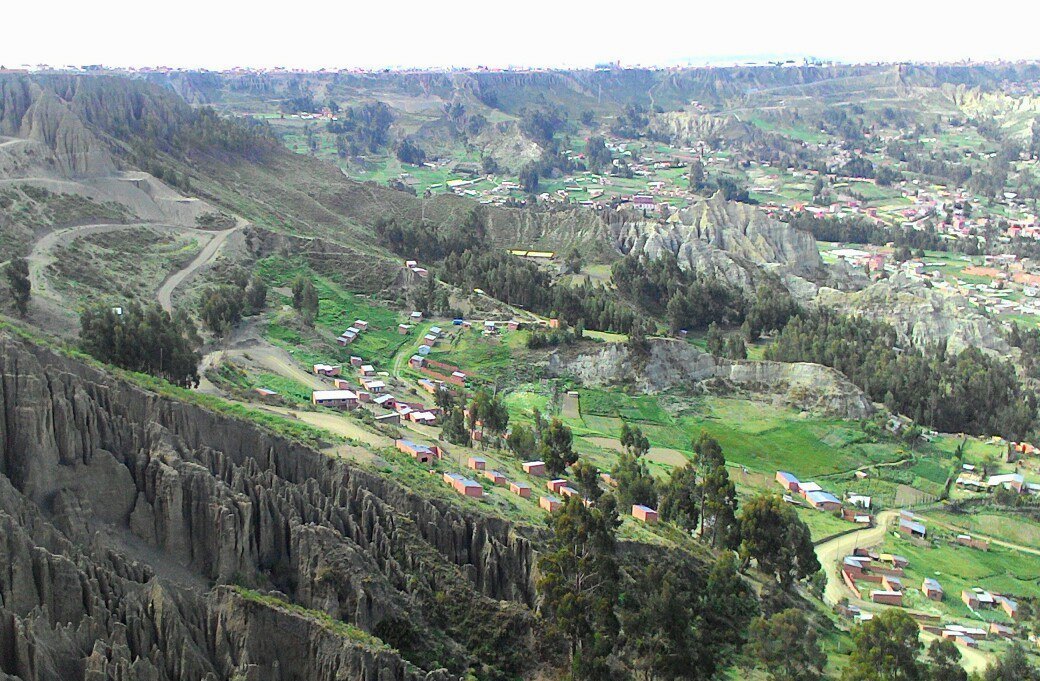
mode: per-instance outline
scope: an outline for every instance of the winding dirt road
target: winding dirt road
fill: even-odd
[[[61,296],[47,285],[46,269],[55,262],[54,250],[60,245],[64,245],[78,238],[137,228],[143,228],[194,235],[201,240],[207,240],[205,245],[197,256],[183,268],[170,274],[161,285],[157,293],[158,302],[166,311],[172,311],[172,296],[177,287],[200,269],[215,259],[221,247],[232,233],[242,227],[244,222],[223,231],[216,232],[166,224],[146,222],[129,223],[110,223],[81,225],[57,229],[46,234],[35,242],[27,258],[33,295],[39,295],[61,304]]]
[[[175,289],[201,268],[213,261],[216,257],[221,247],[232,233],[239,229],[243,225],[237,225],[224,231],[214,232],[201,232],[197,229],[192,231],[212,235],[209,241],[195,258],[185,267],[169,275],[160,287],[157,293],[158,303],[168,312],[173,310],[172,297]]]
[[[826,584],[824,592],[824,601],[829,605],[835,605],[844,597],[855,598],[854,594],[848,589],[838,576],[836,568],[838,561],[858,547],[869,547],[880,543],[884,538],[890,521],[899,515],[897,510],[885,510],[878,514],[875,526],[844,535],[822,542],[815,547],[817,557],[826,577]]]

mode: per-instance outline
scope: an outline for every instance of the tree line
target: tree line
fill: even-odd
[[[100,304],[87,308],[81,315],[80,344],[83,350],[98,360],[132,371],[146,373],[162,378],[180,387],[195,387],[199,379],[197,368],[201,358],[199,350],[201,343],[194,322],[182,308],[171,315],[155,303],[145,306],[132,302],[122,307],[113,307]]]
[[[803,312],[792,319],[765,352],[766,359],[787,362],[814,362],[837,369],[876,401],[882,402],[894,413],[900,413],[943,432],[962,432],[978,435],[999,434],[1012,439],[1021,439],[1031,433],[1036,425],[1036,395],[1022,386],[1011,363],[986,355],[973,346],[953,355],[943,347],[918,348],[909,339],[902,339],[892,326],[883,322],[839,314],[824,308],[811,313]]]
[[[814,637],[809,619],[781,608],[757,618],[761,606],[740,573],[755,563],[784,594],[796,583],[820,572],[807,527],[776,495],[765,494],[748,501],[738,512],[735,489],[726,472],[722,451],[717,441],[704,433],[694,444],[695,462],[675,470],[667,481],[658,484],[648,473],[644,459],[650,445],[639,429],[624,425],[621,435],[623,448],[605,489],[595,467],[579,459],[569,469],[587,503],[572,495],[548,520],[552,534],[539,560],[540,615],[559,642],[555,652],[569,662],[569,679],[713,679],[723,673],[742,655],[779,678],[783,669],[797,663],[816,674],[799,678],[821,679],[825,659]],[[616,534],[621,514],[635,504],[658,505],[663,519],[700,536],[705,543],[724,552],[706,569],[697,567],[684,556],[670,556],[668,561],[629,561],[618,551]],[[795,650],[785,659],[768,646],[776,631],[785,626],[797,630],[791,637],[803,641],[801,656]]]

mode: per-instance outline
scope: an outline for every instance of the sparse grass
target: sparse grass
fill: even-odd
[[[234,584],[231,588],[240,596],[247,600],[262,604],[268,607],[301,616],[321,626],[336,635],[350,640],[374,651],[392,651],[393,649],[377,637],[352,624],[333,618],[324,612],[307,608],[269,594],[264,594],[260,592],[240,586]]]
[[[49,278],[57,288],[81,303],[86,304],[102,300],[150,299],[168,274],[183,267],[195,257],[202,248],[197,238],[189,235],[176,236],[157,230],[145,228],[122,229],[118,234],[97,234],[74,240],[56,248]]]

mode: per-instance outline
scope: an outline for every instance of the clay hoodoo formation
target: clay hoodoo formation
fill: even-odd
[[[453,679],[482,664],[516,674],[532,619],[532,549],[529,540],[509,524],[418,496],[397,483],[241,421],[146,390],[103,371],[27,341],[0,336],[0,565],[0,678],[43,679]]]

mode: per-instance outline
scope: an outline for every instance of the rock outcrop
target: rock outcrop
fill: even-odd
[[[109,174],[115,170],[115,165],[106,147],[70,108],[69,104],[54,93],[27,79],[0,76],[0,135],[22,138],[36,143],[48,152],[47,163],[57,177],[74,178]]]
[[[757,271],[764,269],[808,279],[826,278],[826,270],[820,257],[815,239],[810,233],[797,230],[750,205],[725,200],[720,191],[713,196],[680,211],[677,220],[666,222],[624,221],[613,224],[613,242],[622,253],[639,253],[655,259],[666,255],[677,259],[680,267],[718,276],[744,288],[752,287]]]
[[[945,342],[948,351],[955,354],[972,346],[996,356],[1006,356],[1011,352],[1011,348],[994,323],[972,308],[965,296],[937,289],[898,274],[855,292],[843,292],[821,287],[816,300],[817,304],[835,308],[845,312],[888,322],[905,338],[920,346],[936,346]]]
[[[637,358],[627,347],[617,344],[608,345],[596,352],[566,358],[558,353],[550,355],[548,370],[556,374],[572,376],[585,385],[603,387],[623,385],[633,387],[645,393],[656,393],[678,388],[723,392],[739,392],[755,399],[764,399],[778,404],[827,416],[853,420],[864,419],[874,413],[874,406],[866,395],[839,372],[818,364],[757,361],[737,361],[718,359],[688,343],[676,340],[654,339],[649,343],[649,354]]]
[[[0,565],[0,673],[27,680],[146,679],[287,679],[444,680],[458,677],[471,665],[516,666],[508,651],[475,654],[479,641],[463,619],[482,611],[481,637],[505,636],[521,642],[530,628],[533,599],[531,539],[511,524],[419,496],[394,482],[238,420],[147,391],[83,363],[31,343],[0,335]],[[243,584],[279,594],[271,603],[219,584]],[[381,633],[395,651],[366,635],[352,636],[350,630]],[[454,607],[436,606],[447,596]],[[451,672],[430,668],[445,663]]]

